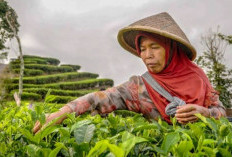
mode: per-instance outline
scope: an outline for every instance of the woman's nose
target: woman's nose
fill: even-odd
[[[150,58],[154,57],[152,53],[150,48],[146,49],[146,50],[145,54],[146,58]]]

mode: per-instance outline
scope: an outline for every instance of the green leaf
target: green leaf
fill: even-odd
[[[230,144],[232,145],[232,132],[230,132],[226,138],[226,141]]]
[[[72,124],[71,131],[69,132],[74,132],[72,131],[78,128],[84,126],[82,125],[87,125],[91,123],[93,121],[89,120],[84,120],[76,122],[73,126]]]
[[[35,105],[35,110],[37,114],[38,115],[42,114],[43,111],[42,106],[38,105]]]
[[[5,143],[3,142],[1,142],[0,145],[0,154],[3,155],[7,152],[7,148]]]
[[[84,142],[88,142],[86,143],[90,142],[90,141],[92,138],[94,133],[95,127],[95,125],[93,124],[89,125],[83,125],[83,126],[78,128],[75,130],[74,131],[74,136],[76,140],[77,143],[80,144]]]
[[[178,142],[179,142],[180,138],[180,137],[179,133],[175,132],[171,132],[173,133],[169,133],[165,136],[161,146],[161,149],[164,150],[165,154],[167,154],[170,149]]]
[[[43,139],[43,138],[47,136],[53,132],[58,131],[56,130],[60,127],[58,125],[54,125],[52,126],[48,126],[35,135],[35,138],[39,141]]]
[[[154,129],[158,129],[157,125],[153,124],[145,124],[140,126],[139,126],[135,128],[134,128],[132,132],[135,133],[139,131],[143,131],[143,130],[147,129],[151,130],[150,129],[156,130]]]
[[[60,136],[60,142],[66,143],[66,141],[67,143],[70,137],[70,135],[69,128],[65,127],[61,127],[59,130],[61,138]]]
[[[96,157],[103,153],[107,148],[108,140],[104,140],[97,142],[95,146],[90,150],[87,156],[88,157]]]
[[[41,155],[42,156],[46,157],[50,155],[48,154],[50,154],[52,150],[49,148],[42,148],[39,150]]]
[[[218,151],[216,151],[210,147],[202,147],[202,151],[203,149],[208,155],[209,156],[216,156],[216,152]]]
[[[20,129],[19,131],[29,140],[36,143],[40,142],[37,140],[35,136],[33,136],[33,134],[27,130],[25,129]]]
[[[163,149],[159,148],[161,147],[153,146],[155,151],[159,153],[160,154],[166,154],[166,153]]]
[[[39,118],[40,123],[43,124],[46,122],[46,117],[44,113],[42,113]]]
[[[197,149],[196,149],[199,153],[202,149],[204,139],[204,135],[200,136],[200,137],[198,141]]]
[[[204,139],[203,141],[203,145],[202,143],[203,147],[205,145],[209,145],[217,143],[218,142],[212,139]]]
[[[38,150],[40,150],[40,147],[37,146],[33,144],[29,144],[26,148],[27,148],[27,152],[28,156],[35,157],[39,156],[37,154]]]
[[[224,157],[232,157],[231,151],[230,153],[227,149],[221,148],[219,148],[219,150],[220,154]]]
[[[125,154],[125,156],[127,156],[131,150],[135,145],[136,144],[143,142],[144,142],[148,141],[144,138],[138,137],[131,134],[127,132],[126,131],[122,137],[123,137],[123,141],[122,139],[123,142],[120,147],[124,150]],[[124,137],[126,136],[129,138]]]
[[[37,116],[36,111],[31,111],[31,117],[32,121],[36,122],[35,121],[37,120]]]
[[[221,125],[219,130],[219,134],[223,137],[227,136],[230,132],[229,126],[227,125],[223,125],[225,124]]]
[[[214,131],[217,132],[218,127],[217,129],[217,125],[214,120],[213,122],[213,119],[209,118],[207,118],[198,113],[199,114],[194,114],[206,124]]]
[[[108,147],[113,154],[117,157],[123,157],[124,156],[124,152],[123,149],[113,144],[108,144]]]
[[[181,141],[179,145],[178,145],[176,149],[179,156],[188,156],[189,151],[193,149],[194,146],[193,145],[191,141]]]
[[[49,157],[56,157],[59,152],[62,148],[67,150],[67,149],[64,145],[63,143],[56,143],[56,148],[50,152]]]

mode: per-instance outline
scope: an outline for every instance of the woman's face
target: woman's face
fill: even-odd
[[[156,42],[148,38],[144,37],[142,37],[140,43],[140,47],[141,53],[140,55],[148,70],[149,70],[154,73],[158,73],[162,71],[164,69],[165,65],[165,49],[160,45]]]

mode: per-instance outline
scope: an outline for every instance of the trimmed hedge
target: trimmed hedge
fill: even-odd
[[[35,64],[27,64],[23,67],[25,67],[25,69],[30,69],[41,70],[49,74],[60,72],[73,72],[75,71],[72,67],[64,66],[61,67],[53,65],[49,65]],[[20,68],[20,66],[16,64],[17,65],[11,65],[11,67],[13,70],[16,69]]]
[[[24,76],[36,76],[44,74],[44,71],[40,70],[28,69],[24,69]],[[17,74],[19,74],[20,73],[20,69],[12,69],[13,72]]]
[[[71,67],[76,71],[80,69],[82,67],[78,65],[64,64],[63,64],[59,66],[67,66]]]
[[[84,89],[95,88],[103,86],[113,86],[113,80],[109,79],[90,79],[88,80],[84,80],[76,82],[68,82],[64,83],[48,84],[43,86],[46,88],[60,89],[67,90],[71,90]]]
[[[27,55],[23,55],[23,58],[26,60],[30,59],[31,60],[40,60],[38,59],[43,60],[52,65],[59,65],[60,63],[61,62],[57,59],[53,58],[42,57],[38,56]]]
[[[11,91],[19,88],[17,87],[20,86],[16,83],[13,84],[12,82],[11,84],[7,84],[5,87],[6,91],[10,92]],[[38,88],[39,86],[40,85],[28,84],[23,84],[23,89],[28,88]]]
[[[88,79],[90,80],[85,80],[74,82],[61,83],[49,84],[42,85],[28,84],[23,84],[23,87],[24,89],[29,88],[46,88],[57,89],[70,90],[87,89],[99,89],[103,87],[103,88],[112,87],[113,85],[113,80],[109,79]],[[6,87],[6,90],[9,91],[16,89],[18,89],[18,84],[12,84],[14,83],[10,84],[9,83]]]
[[[37,62],[35,61],[28,61],[24,60],[24,65],[27,64],[37,64]],[[10,62],[11,65],[20,65],[20,61],[18,60]]]
[[[74,80],[78,80],[92,78],[97,78],[98,76],[98,74],[96,74],[84,72],[79,73],[75,72],[70,72],[72,73],[53,74],[54,75],[43,76],[39,76],[35,78],[36,77],[24,77],[23,79],[23,83],[32,84],[45,84],[58,82],[63,81]],[[14,78],[13,80],[12,78],[12,83],[17,83],[19,80],[19,78]]]
[[[64,90],[50,89],[50,94],[55,95],[66,96],[79,97],[92,92],[99,91],[97,90],[79,90],[75,91],[69,90]],[[42,96],[42,98],[45,98],[46,95],[49,90],[49,88],[27,88],[22,90],[25,92],[30,93],[34,93],[38,94]],[[11,90],[11,94],[13,91],[13,93],[19,91],[17,90],[13,90],[12,92]]]

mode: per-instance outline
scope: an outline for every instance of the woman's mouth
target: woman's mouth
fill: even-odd
[[[157,66],[159,64],[157,63],[147,63],[147,66]]]

